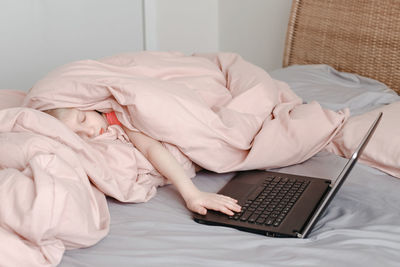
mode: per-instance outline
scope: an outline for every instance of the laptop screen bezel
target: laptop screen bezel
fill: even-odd
[[[330,185],[331,189],[330,189],[317,209],[310,220],[309,220],[302,233],[297,233],[297,237],[301,238],[305,238],[308,234],[322,213],[329,204],[345,181],[359,157],[361,155],[376,129],[383,115],[381,111],[367,132],[357,148],[354,152],[333,184]]]

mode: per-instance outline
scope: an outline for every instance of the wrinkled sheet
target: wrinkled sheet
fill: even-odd
[[[281,80],[287,83],[294,92],[298,95],[306,102],[316,101],[323,107],[328,109],[337,111],[345,108],[349,108],[351,116],[363,114],[377,108],[400,100],[400,96],[384,84],[378,81],[352,73],[341,72],[328,65],[322,64],[317,64],[313,65],[294,65],[284,68],[274,70],[268,73],[275,79]]]

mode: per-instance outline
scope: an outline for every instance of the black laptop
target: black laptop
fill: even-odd
[[[351,171],[359,156],[362,152],[373,134],[383,114],[380,113],[334,183],[330,180],[268,171],[246,171],[238,172],[218,193],[236,198],[242,207],[241,212],[229,216],[219,212],[209,210],[206,215],[202,215],[194,213],[193,217],[196,222],[212,225],[226,226],[236,228],[240,230],[262,234],[274,237],[291,237],[304,238],[308,235],[318,219],[335,195]]]

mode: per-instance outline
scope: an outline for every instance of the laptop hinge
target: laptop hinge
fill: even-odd
[[[296,233],[297,238],[304,238],[303,234],[300,233]]]

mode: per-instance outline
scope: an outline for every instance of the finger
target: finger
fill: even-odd
[[[217,211],[219,211],[223,212],[224,208],[225,209],[225,213],[224,211],[225,214],[227,209],[228,210],[225,206],[226,204],[225,202],[220,200],[221,199],[213,198],[215,199],[210,199],[206,201],[203,203],[203,207],[209,209]]]
[[[224,207],[219,210],[223,213],[231,216],[234,215],[234,212],[233,212],[229,209],[225,207]]]
[[[229,215],[234,215],[234,213],[233,211],[239,212],[241,209],[242,208],[238,205],[234,203],[227,202],[223,200],[217,199],[213,200],[215,201],[208,202],[206,206],[207,208],[222,212]]]
[[[207,211],[207,209],[201,206],[199,206],[196,211],[198,213],[202,215],[206,215]]]
[[[218,198],[220,199],[215,200],[222,204],[235,209],[236,210],[237,210],[241,208],[239,204],[235,201],[229,199],[223,198]]]
[[[235,204],[232,208],[231,206],[231,210],[232,210],[236,212],[240,212],[241,210],[241,206],[236,204],[236,206]]]
[[[224,199],[235,202],[236,203],[239,201],[237,200],[225,195],[221,195],[219,194],[217,195]]]
[[[231,216],[234,215],[234,212],[229,209],[229,208],[222,205],[219,206],[214,209],[215,210]]]
[[[242,211],[241,210],[241,206],[235,203],[226,203],[225,206],[226,207],[233,211],[238,212]]]
[[[220,200],[221,202],[219,203],[222,203],[229,207],[232,210],[239,212],[241,210],[241,206],[237,204],[237,200],[224,198],[221,198]]]

